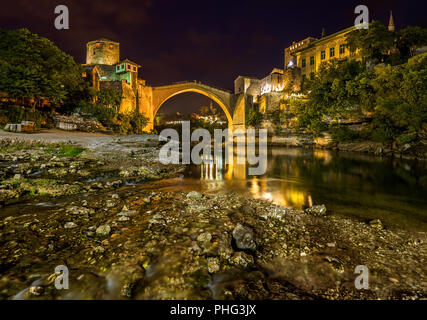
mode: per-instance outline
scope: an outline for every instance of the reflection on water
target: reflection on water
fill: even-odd
[[[280,205],[302,208],[316,204],[326,204],[330,213],[355,216],[363,219],[380,218],[386,223],[419,229],[427,231],[427,171],[425,162],[381,158],[368,155],[348,153],[339,153],[323,150],[313,150],[297,148],[274,148],[269,151],[267,171],[263,176],[248,176],[248,165],[238,163],[235,154],[233,164],[225,164],[221,157],[211,157],[208,162],[198,166],[190,166],[185,177],[180,183],[180,188],[197,187],[204,192],[226,192],[230,190],[255,198],[269,200]]]

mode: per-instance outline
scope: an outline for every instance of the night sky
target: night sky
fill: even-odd
[[[293,42],[309,36],[320,37],[322,26],[330,34],[352,25],[355,19],[354,8],[359,4],[368,5],[370,18],[387,23],[390,9],[392,9],[396,27],[401,28],[407,25],[427,26],[426,11],[426,1],[401,0],[357,1],[243,1],[143,0],[99,1],[91,0],[55,1],[45,0],[16,0],[3,2],[0,14],[0,27],[11,29],[24,27],[55,42],[61,49],[75,57],[77,62],[85,63],[85,43],[102,37],[121,42],[121,58],[127,58],[140,64],[140,76],[150,85],[166,84],[174,81],[197,80],[233,91],[233,81],[239,74],[261,78],[265,76],[275,67],[283,68],[283,49]],[[67,5],[70,12],[70,30],[56,30],[54,26],[54,7],[61,4]],[[196,94],[188,94],[172,98],[169,104],[177,106],[184,104],[199,106],[208,101]]]

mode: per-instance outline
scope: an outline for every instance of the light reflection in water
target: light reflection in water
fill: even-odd
[[[283,206],[302,208],[318,204],[325,204],[330,212],[361,217],[365,219],[377,218],[387,220],[394,224],[413,226],[418,229],[427,229],[427,200],[425,196],[427,185],[427,163],[405,160],[383,158],[356,153],[338,153],[325,150],[313,150],[298,148],[270,148],[268,155],[267,172],[260,176],[248,176],[248,165],[239,163],[235,153],[231,164],[226,164],[222,158],[211,158],[204,164],[192,167],[180,187],[194,188],[195,184],[203,191],[216,193],[233,191],[247,197],[268,200]]]
[[[234,154],[233,162],[225,165],[223,157],[211,156],[208,158],[204,158],[204,162],[200,166],[200,180],[207,182],[204,186],[207,191],[215,191],[225,186],[229,186],[232,180],[233,188],[237,188],[242,191],[246,190],[250,192],[252,198],[267,200],[279,205],[300,208],[307,206],[312,205],[312,199],[310,194],[305,191],[299,189],[288,185],[286,181],[282,181],[280,189],[271,190],[269,187],[269,179],[267,175],[259,176],[249,176],[247,163],[242,164],[238,162],[238,155]],[[272,165],[269,162],[268,166]]]

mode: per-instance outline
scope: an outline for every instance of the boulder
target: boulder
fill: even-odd
[[[256,248],[256,244],[254,240],[254,237],[252,229],[248,227],[244,226],[239,223],[234,229],[232,233],[237,248],[242,249],[246,249],[255,250]]]

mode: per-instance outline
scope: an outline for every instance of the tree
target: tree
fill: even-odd
[[[427,122],[427,53],[409,59],[407,63],[401,67],[379,66],[375,67],[375,77],[372,81],[372,85],[375,91],[375,107],[376,117],[386,120],[394,137],[405,131],[417,132],[422,129],[422,125]]]
[[[247,116],[246,123],[249,127],[250,126],[256,127],[260,125],[263,118],[263,117],[262,113],[254,109],[250,109]]]
[[[73,58],[63,52],[49,40],[32,33],[26,29],[10,30],[0,29],[0,92],[5,92],[10,98],[27,99],[34,99],[33,109],[35,108],[42,98],[47,98],[51,104],[58,105],[64,103],[67,99],[71,99],[73,93],[85,91],[84,81],[81,76],[82,72],[81,66],[75,62]]]
[[[390,52],[393,48],[396,35],[395,33],[390,31],[379,21],[374,21],[369,24],[369,29],[357,29],[346,35],[348,49],[353,52],[360,49],[360,55],[364,61],[371,61],[374,63],[384,62]]]
[[[399,31],[398,30],[396,45],[399,51],[401,56],[405,61],[414,55],[414,50],[415,48],[427,45],[427,28],[422,28],[418,26],[409,26]]]
[[[97,91],[94,92],[94,95],[97,99],[97,103],[98,103],[110,108],[114,108],[117,113],[118,111],[122,100],[122,96],[120,92],[114,89],[108,88],[102,88],[101,90]]]

